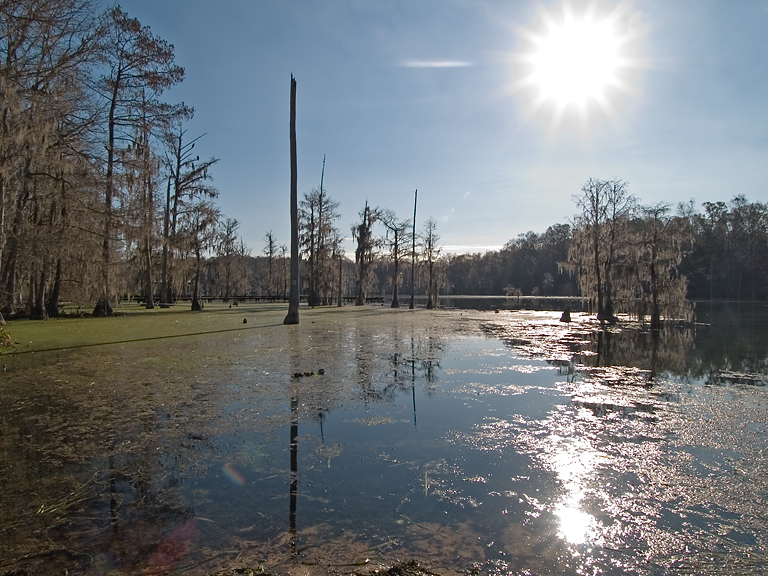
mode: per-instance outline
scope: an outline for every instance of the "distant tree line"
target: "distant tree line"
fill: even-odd
[[[649,319],[655,325],[661,316],[687,317],[686,300],[724,299],[735,300],[768,300],[768,204],[750,201],[740,194],[728,202],[705,202],[698,213],[694,200],[675,206],[665,203],[644,205],[628,192],[627,183],[617,180],[590,179],[573,199],[580,210],[571,224],[554,224],[542,234],[529,232],[509,241],[501,250],[482,253],[444,256],[445,288],[454,294],[557,296],[583,296],[590,299],[593,310],[603,320],[612,321],[619,310]]]
[[[680,271],[688,277],[688,296],[694,299],[768,300],[768,204],[748,201],[744,195],[737,195],[729,202],[704,202],[703,213],[689,213],[692,241],[691,249],[681,263]]]
[[[339,218],[338,205],[323,188],[321,179],[321,187],[305,193],[301,201],[299,214],[302,261],[303,290],[310,305],[342,304],[344,299],[354,300],[356,305],[364,305],[372,294],[391,294],[391,307],[399,307],[398,291],[407,273],[409,280],[408,285],[428,296],[428,307],[435,306],[439,290],[447,287],[444,275],[444,266],[434,219],[428,219],[418,234],[412,220],[400,219],[393,210],[370,206],[366,203],[359,214],[360,221],[351,227],[352,238],[356,245],[354,264],[348,259],[342,246],[344,236],[335,224]],[[416,277],[410,282],[411,273]]]
[[[343,234],[337,227],[339,205],[322,186],[304,193],[300,203],[301,291],[309,305],[330,305],[346,299],[363,305],[370,297],[388,297],[396,305],[398,289],[411,286],[411,269],[416,294],[427,294],[429,307],[437,305],[439,293],[518,296],[582,296],[590,300],[591,307],[601,320],[615,321],[617,312],[629,313],[658,325],[662,316],[685,318],[690,316],[689,299],[768,299],[768,206],[737,195],[730,203],[704,203],[704,213],[697,212],[693,201],[674,207],[668,204],[643,205],[629,193],[625,181],[590,179],[573,199],[580,210],[572,222],[552,225],[543,233],[527,232],[508,242],[501,250],[470,254],[443,254],[435,220],[430,217],[416,235],[416,262],[411,266],[412,221],[399,219],[394,211],[365,204],[351,230],[356,247],[354,263],[342,249]],[[262,256],[251,257],[241,244],[236,275],[223,273],[224,252],[214,252],[205,262],[205,295],[225,298],[234,294],[286,299],[289,274],[289,260],[285,244],[278,245],[271,230],[266,236]],[[227,291],[226,277],[239,278],[236,287]]]
[[[572,227],[568,224],[556,224],[551,226],[542,234],[527,232],[510,241],[500,250],[481,253],[458,255],[447,255],[445,259],[446,279],[452,294],[507,295],[575,296],[579,294],[578,284],[573,276],[559,269],[558,264],[567,260],[569,247],[572,239]]]

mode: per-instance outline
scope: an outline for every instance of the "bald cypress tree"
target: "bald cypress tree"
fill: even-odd
[[[157,99],[166,89],[182,81],[184,77],[184,69],[174,63],[173,45],[151,34],[148,27],[141,25],[138,20],[130,18],[118,7],[114,7],[109,13],[109,33],[103,44],[103,56],[105,71],[94,88],[107,105],[107,131],[103,209],[100,296],[93,313],[96,317],[113,315],[110,300],[112,294],[111,265],[113,240],[116,235],[117,216],[115,206],[116,184],[115,180],[116,150],[119,143],[138,125],[150,106],[153,117],[172,116],[179,109],[162,103]]]
[[[400,272],[400,262],[405,255],[407,250],[406,237],[407,230],[411,223],[409,220],[399,220],[394,212],[390,210],[386,210],[380,220],[387,230],[386,242],[390,251],[390,257],[394,265],[394,269],[392,278],[393,298],[391,305],[392,308],[399,308],[398,288],[402,280]]]
[[[357,243],[355,254],[355,259],[357,272],[356,285],[357,298],[356,305],[361,306],[365,304],[368,287],[371,281],[377,244],[372,232],[373,224],[379,219],[381,214],[378,208],[369,208],[367,201],[364,208],[360,213],[361,222],[352,227],[352,234]]]

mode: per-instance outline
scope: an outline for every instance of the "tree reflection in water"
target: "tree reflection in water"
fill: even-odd
[[[291,415],[290,438],[290,472],[289,519],[290,541],[291,552],[292,556],[296,556],[297,530],[296,520],[297,506],[298,478],[298,425],[299,421],[298,408],[298,391],[294,391],[291,397]]]
[[[713,384],[728,382],[735,378],[745,382],[765,380],[768,370],[763,359],[768,355],[768,307],[725,306],[698,303],[695,324],[667,324],[659,331],[650,330],[649,325],[626,321],[617,327],[604,325],[585,314],[574,314],[575,321],[569,324],[558,323],[554,312],[519,312],[507,318],[493,318],[481,325],[484,332],[500,339],[521,354],[546,360],[559,369],[562,374],[571,376],[576,372],[593,376],[606,383],[652,384],[656,378],[708,379]]]
[[[414,556],[432,561],[435,572],[475,569],[485,573],[605,573],[673,571],[727,572],[711,558],[727,558],[743,572],[766,568],[766,560],[755,551],[765,546],[768,522],[762,500],[768,485],[765,469],[767,407],[758,384],[765,375],[765,340],[736,331],[720,352],[705,338],[732,334],[715,315],[694,327],[672,327],[654,336],[638,324],[608,330],[581,318],[565,326],[555,312],[423,313],[363,311],[356,319],[255,330],[238,340],[219,335],[179,346],[104,347],[97,362],[78,351],[13,358],[0,389],[0,566],[4,572],[150,574],[173,570],[194,575],[223,573],[224,568],[305,571],[313,567]]]
[[[768,478],[753,466],[768,447],[758,434],[766,429],[754,423],[766,416],[766,400],[760,391],[742,387],[734,391],[734,401],[709,385],[748,386],[766,382],[766,324],[732,317],[733,311],[709,308],[700,313],[696,326],[670,326],[655,334],[641,325],[629,323],[615,330],[587,320],[562,328],[541,312],[488,320],[482,330],[502,339],[519,358],[542,359],[557,367],[560,377],[565,377],[570,404],[557,407],[543,420],[521,418],[519,423],[498,421],[495,430],[506,430],[504,444],[530,454],[558,476],[562,496],[552,504],[562,538],[571,545],[590,546],[591,564],[605,570],[606,564],[637,566],[631,554],[620,553],[608,562],[609,550],[621,545],[647,551],[647,558],[666,559],[668,569],[723,574],[734,568],[751,572],[766,569],[766,556],[755,553],[764,538],[754,540],[755,523],[744,520],[755,512]],[[754,486],[749,488],[740,479],[741,495],[731,484],[739,468]],[[708,561],[696,563],[689,560],[697,554]],[[687,555],[675,555],[683,541]],[[759,526],[766,526],[766,516],[760,512]],[[767,320],[764,307],[757,314]]]

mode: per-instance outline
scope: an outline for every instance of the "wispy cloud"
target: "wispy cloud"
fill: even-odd
[[[442,60],[410,60],[401,62],[399,66],[410,68],[444,68],[467,67],[473,66],[475,63],[468,61]]]

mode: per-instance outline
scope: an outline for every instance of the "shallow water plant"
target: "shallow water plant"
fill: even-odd
[[[16,341],[13,337],[8,331],[5,327],[0,327],[0,353],[6,353],[10,351],[15,347]]]
[[[29,348],[3,358],[8,371],[0,373],[0,568],[6,572],[92,574],[183,573],[193,575],[258,572],[320,576],[391,566],[396,558],[416,558],[438,574],[602,573],[664,573],[665,565],[681,572],[692,561],[700,573],[724,574],[716,559],[726,555],[737,573],[767,569],[764,495],[768,485],[764,464],[768,407],[763,386],[731,380],[721,385],[740,365],[734,339],[728,340],[727,372],[713,363],[705,332],[682,332],[677,340],[622,324],[607,331],[580,313],[570,324],[559,322],[559,312],[396,311],[386,307],[306,308],[299,325],[283,325],[284,306],[219,307],[200,313],[130,311],[118,318],[20,324]],[[682,540],[692,551],[682,559],[675,544]],[[672,362],[667,354],[690,359]]]

